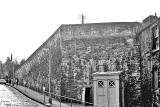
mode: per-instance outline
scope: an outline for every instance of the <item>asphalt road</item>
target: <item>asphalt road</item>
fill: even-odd
[[[25,96],[15,89],[11,87],[4,85],[0,84],[0,107],[47,107],[43,105],[38,103],[39,102],[36,102],[32,100]]]

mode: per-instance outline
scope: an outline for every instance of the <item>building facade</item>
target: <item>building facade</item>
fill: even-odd
[[[150,16],[143,20],[142,25],[143,26],[142,30],[138,33],[137,34],[139,42],[138,43],[140,50],[140,64],[141,74],[141,78],[142,102],[142,107],[146,107],[146,104],[150,107],[156,104],[159,105],[159,97],[158,97],[160,85],[159,81],[160,81],[159,74],[160,76],[160,68],[159,70],[160,62],[159,44],[160,38],[159,40],[160,30],[160,21],[158,17],[150,15]]]

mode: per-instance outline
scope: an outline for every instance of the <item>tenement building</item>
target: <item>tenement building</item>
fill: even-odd
[[[160,20],[156,15],[154,16],[150,15],[150,16],[143,20],[142,24],[143,26],[142,30],[138,33],[137,34],[138,39],[136,39],[140,42],[138,42],[140,53],[140,60],[141,78],[142,99],[142,105],[145,107],[147,103],[149,107],[160,104],[159,92],[160,86],[160,43],[160,36],[159,38],[160,32]]]

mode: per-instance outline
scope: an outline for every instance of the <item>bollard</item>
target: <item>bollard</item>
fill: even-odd
[[[44,97],[44,105],[45,103],[45,87],[43,87],[43,91]]]
[[[72,107],[72,98],[71,100],[71,107]]]
[[[49,104],[52,104],[52,99],[50,95],[49,98]]]
[[[60,97],[60,107],[61,107],[61,95]]]
[[[87,103],[86,105],[86,101],[84,104],[84,107],[86,107]]]
[[[44,93],[44,105],[45,103],[45,91]]]

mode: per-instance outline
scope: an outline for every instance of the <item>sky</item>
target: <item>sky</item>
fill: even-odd
[[[158,18],[160,15],[160,11],[159,0],[0,0],[0,61],[5,62],[7,58],[13,54],[13,59],[20,61],[23,59],[27,59],[36,49],[50,37],[61,24],[81,24],[80,15],[83,14],[86,18],[84,22],[87,23],[111,22],[133,22],[137,21],[140,22],[148,16],[157,13]]]

